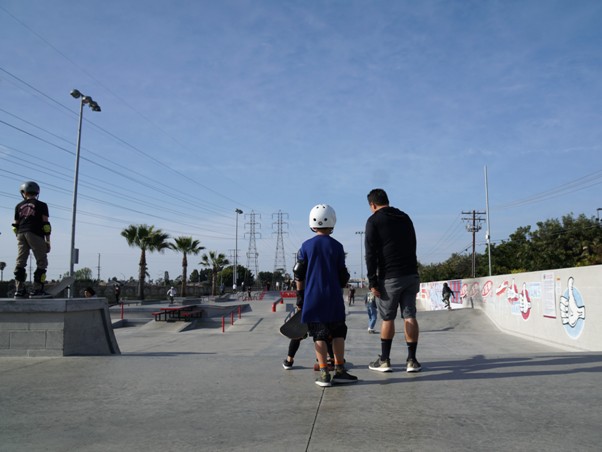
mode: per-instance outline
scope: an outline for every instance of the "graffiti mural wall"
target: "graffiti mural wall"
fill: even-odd
[[[419,305],[426,310],[446,310],[442,295],[443,283],[447,282],[454,294],[450,301],[451,310],[471,308],[484,310],[493,321],[503,330],[574,349],[598,351],[602,350],[602,266],[585,267],[503,275],[481,278],[422,283],[418,298]]]

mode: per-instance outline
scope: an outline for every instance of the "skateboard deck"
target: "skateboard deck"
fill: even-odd
[[[43,295],[35,296],[33,295],[29,297],[35,299],[48,298],[53,298],[60,294],[66,288],[74,283],[76,279],[74,276],[69,276],[64,278],[58,283],[52,287],[46,290],[47,295]]]
[[[301,322],[302,311],[298,311],[287,320],[280,328],[280,333],[286,337],[290,339],[301,339],[305,337],[308,332],[308,328],[307,324]]]
[[[76,279],[74,276],[70,276],[63,278],[60,282],[53,287],[47,291],[52,297],[55,297],[62,292],[66,288],[74,283]]]

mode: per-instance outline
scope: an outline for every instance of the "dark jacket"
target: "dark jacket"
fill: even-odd
[[[47,204],[34,198],[29,199],[25,199],[15,206],[14,223],[16,225],[18,233],[31,232],[37,235],[41,236],[45,235],[43,228],[44,224],[44,218],[49,216]]]
[[[418,274],[416,251],[416,237],[413,223],[408,215],[394,207],[383,207],[368,218],[365,230],[365,242],[367,273],[370,288],[379,286],[377,281],[387,279],[409,275]]]

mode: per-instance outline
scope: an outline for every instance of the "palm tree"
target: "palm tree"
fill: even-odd
[[[156,251],[162,252],[169,247],[168,239],[169,235],[151,225],[142,224],[140,225],[131,225],[120,233],[126,240],[129,246],[142,249],[139,264],[139,277],[138,296],[140,300],[144,300],[144,283],[147,272],[146,253],[147,251],[151,252]]]
[[[3,272],[6,267],[6,262],[0,262],[0,282],[3,281]]]
[[[209,254],[203,254],[202,259],[200,265],[211,268],[212,284],[212,295],[217,295],[217,279],[218,273],[224,269],[229,263],[224,254],[220,253],[219,254],[215,251],[209,251]]]
[[[198,255],[205,247],[200,245],[200,240],[195,240],[191,237],[181,236],[174,239],[174,242],[168,246],[174,251],[183,253],[182,264],[182,283],[181,294],[184,298],[186,295],[187,269],[188,264],[187,259],[187,254]]]

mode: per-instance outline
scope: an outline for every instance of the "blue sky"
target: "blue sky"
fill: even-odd
[[[290,272],[297,247],[312,235],[307,226],[308,211],[317,203],[332,204],[339,220],[334,235],[346,248],[351,276],[360,277],[361,234],[369,213],[365,195],[375,186],[386,189],[392,204],[410,214],[417,230],[419,260],[424,263],[445,261],[452,253],[470,250],[472,236],[465,228],[463,211],[486,211],[484,168],[488,170],[491,241],[503,241],[519,227],[568,214],[596,216],[602,180],[602,4],[598,1],[197,1],[74,1],[2,0],[0,14],[0,260],[8,263],[5,277],[11,277],[16,248],[10,225],[20,182],[31,179],[41,183],[41,199],[49,204],[54,233],[49,272],[51,279],[68,271],[73,183],[79,102],[68,95],[74,87],[97,100],[103,112],[84,110],[76,239],[81,266],[97,270],[99,255],[102,278],[136,275],[139,250],[129,248],[119,232],[130,224],[151,223],[173,236],[188,235],[200,240],[204,246],[230,256],[235,247],[235,208],[243,209],[238,228],[239,263],[247,265],[251,212],[256,213],[256,241],[260,270],[272,271],[276,262],[276,214],[282,211],[284,256]],[[181,257],[172,251],[148,256],[150,278],[179,275]],[[477,235],[477,250],[484,252],[486,224]]]

